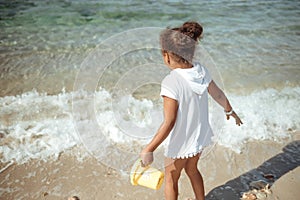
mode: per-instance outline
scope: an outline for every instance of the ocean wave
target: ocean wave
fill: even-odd
[[[0,98],[0,132],[1,140],[0,150],[2,163],[10,162],[25,163],[31,159],[47,160],[51,157],[57,158],[61,152],[83,144],[92,153],[102,152],[97,154],[98,158],[114,153],[126,152],[129,156],[138,155],[140,148],[149,141],[159,126],[162,119],[161,102],[154,102],[148,99],[137,99],[130,95],[124,96],[117,101],[113,97],[108,91],[102,89],[93,93],[83,91],[65,92],[55,95],[42,94],[35,91],[29,92],[16,96],[8,96]],[[225,117],[220,107],[215,107],[210,102],[210,120],[215,136],[215,142],[220,145],[225,146],[237,152],[241,152],[244,143],[250,140],[268,140],[279,141],[283,138],[288,137],[288,132],[299,129],[300,117],[297,107],[300,103],[300,87],[279,89],[268,89],[241,96],[233,94],[227,94],[235,110],[241,117],[244,123],[241,127],[236,126],[233,119],[225,123]],[[92,126],[93,121],[96,122],[96,127]]]

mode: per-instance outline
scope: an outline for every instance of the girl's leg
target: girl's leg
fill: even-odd
[[[193,190],[196,198],[196,200],[204,200],[204,186],[202,177],[198,169],[197,165],[200,155],[201,154],[196,155],[196,156],[189,158],[188,159],[186,163],[184,168],[186,173],[188,176],[192,185]]]
[[[180,177],[181,172],[184,167],[187,160],[185,159],[180,159],[174,160],[170,158],[166,158],[165,163],[165,199],[168,200],[177,200],[178,198],[178,181]]]

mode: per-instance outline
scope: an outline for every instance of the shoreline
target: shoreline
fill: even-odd
[[[71,196],[78,196],[81,200],[86,199],[125,199],[129,200],[140,199],[163,199],[163,187],[157,191],[139,186],[131,186],[129,179],[129,174],[120,172],[104,165],[91,156],[86,156],[80,162],[71,152],[63,152],[57,160],[50,160],[46,161],[36,160],[32,160],[24,164],[13,164],[0,173],[1,185],[1,198],[6,199],[45,199],[49,200],[62,199],[66,199]],[[278,143],[270,141],[262,141],[248,142],[245,146],[243,153],[238,154],[224,147],[217,145],[205,157],[200,159],[199,164],[199,168],[203,176],[206,194],[206,199],[239,199],[242,193],[250,190],[250,183],[261,178],[259,174],[263,173],[273,174],[275,178],[271,185],[272,194],[268,195],[267,200],[275,199],[282,200],[294,198],[295,200],[300,194],[297,185],[300,181],[300,159],[294,156],[300,153],[294,151],[300,144],[300,136],[297,132],[293,138]],[[179,184],[179,199],[185,199],[193,196],[193,192],[185,173],[183,173]],[[292,155],[294,160],[289,160]],[[2,162],[1,167],[5,167]]]

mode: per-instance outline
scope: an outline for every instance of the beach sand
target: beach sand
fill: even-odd
[[[74,155],[74,151],[80,152],[76,148],[62,153],[57,160],[51,159],[46,161],[34,160],[24,164],[13,164],[9,166],[7,163],[1,163],[1,169],[8,167],[0,173],[1,187],[0,193],[3,200],[18,199],[45,199],[49,200],[66,199],[71,196],[78,196],[81,200],[92,199],[100,200],[117,199],[133,200],[138,199],[153,199],[158,200],[163,199],[163,187],[157,191],[139,186],[131,186],[129,179],[129,174],[112,169],[102,164],[91,156],[86,156],[83,160],[79,160]],[[300,193],[299,187],[300,183],[300,155],[299,151],[300,145],[299,134],[294,134],[293,137],[279,142],[263,141],[258,142],[256,141],[246,143],[242,153],[238,154],[224,147],[216,145],[207,155],[200,159],[199,166],[205,182],[206,199],[219,199],[232,200],[239,199],[243,192],[246,192],[252,189],[250,186],[253,181],[262,180],[267,181],[271,186],[271,190],[272,194],[268,194],[267,200],[275,199],[278,200],[294,200],[299,199]],[[185,199],[193,196],[192,190],[185,174],[182,173],[179,188],[180,192],[179,199]],[[265,174],[270,174],[275,177],[267,179],[262,176]]]

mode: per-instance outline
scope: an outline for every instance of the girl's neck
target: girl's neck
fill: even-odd
[[[172,63],[172,65],[170,67],[173,69],[181,68],[182,69],[192,68],[194,66],[190,63],[174,63],[176,62]]]

